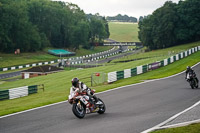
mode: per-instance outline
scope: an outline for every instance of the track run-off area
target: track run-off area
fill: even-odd
[[[24,133],[28,132],[35,133],[79,133],[77,132],[85,133],[89,133],[93,132],[98,133],[139,133],[161,123],[169,118],[191,106],[200,100],[200,89],[191,89],[188,82],[185,81],[185,73],[184,72],[165,78],[148,81],[141,83],[126,86],[117,88],[103,92],[97,94],[97,97],[101,98],[106,105],[107,109],[105,113],[101,115],[97,114],[92,114],[86,115],[84,119],[80,119],[76,118],[72,112],[72,107],[67,101],[38,108],[25,111],[18,113],[0,117],[0,131],[3,133]],[[200,64],[196,64],[193,68],[196,73],[198,78],[200,79]]]

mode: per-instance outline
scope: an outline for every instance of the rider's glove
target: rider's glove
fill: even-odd
[[[73,103],[73,99],[69,99],[68,101],[71,105]]]
[[[91,91],[90,94],[93,95],[95,93]]]

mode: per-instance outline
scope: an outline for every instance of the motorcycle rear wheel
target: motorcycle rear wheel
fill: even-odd
[[[78,107],[78,103],[74,103],[72,107],[72,110],[75,116],[81,119],[84,118],[86,112],[86,108],[85,108],[83,103],[81,101],[81,108]]]
[[[195,81],[195,87],[198,88],[198,82],[196,78]]]

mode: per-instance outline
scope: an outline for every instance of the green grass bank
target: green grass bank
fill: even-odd
[[[200,124],[190,124],[192,125],[181,127],[168,129],[160,130],[158,130],[150,133],[199,133],[200,131]]]
[[[10,54],[0,53],[0,67],[8,67],[12,66],[21,65],[32,63],[42,62],[55,60],[60,58],[61,57],[54,56],[47,53],[48,49],[55,49],[53,48],[49,48],[42,51],[35,52],[29,53],[22,53],[18,55],[12,54]],[[80,49],[76,50],[76,56],[81,56],[96,53],[108,50],[112,48],[112,46],[101,46],[97,47],[94,47],[94,49],[83,49],[81,46]]]
[[[125,42],[139,42],[138,35],[138,24],[136,23],[132,23],[116,22],[109,22],[110,38],[111,39],[116,40],[114,41]]]
[[[67,100],[69,92],[71,85],[71,80],[73,77],[77,77],[81,79],[89,76],[93,73],[98,72],[102,72],[107,73],[109,72],[122,70],[128,68],[133,68],[137,66],[142,65],[149,63],[152,63],[153,60],[151,59],[145,59],[132,62],[107,64],[104,66],[95,68],[83,69],[79,69],[68,71],[61,72],[44,76],[10,82],[5,82],[0,85],[0,90],[23,86],[35,85],[44,84],[45,86],[45,92],[39,91],[39,93],[35,94],[29,96],[11,100],[0,101],[0,105],[1,109],[0,112],[0,116],[20,111],[53,103],[62,101]],[[186,66],[190,65],[194,65],[200,61],[200,51],[185,58],[175,62],[169,65],[147,73],[126,79],[120,80],[111,84],[106,84],[98,86],[92,87],[99,92],[118,87],[131,84],[142,82],[145,80],[160,78],[172,75],[180,72],[185,70]],[[185,48],[189,49],[190,48],[200,45],[199,42],[189,44],[177,46],[169,49],[177,49],[177,51],[182,50]],[[158,54],[154,51],[149,52],[149,56],[151,52]],[[91,85],[87,83],[88,87]],[[152,56],[156,56],[153,53]],[[163,60],[164,58],[166,56],[163,56]]]

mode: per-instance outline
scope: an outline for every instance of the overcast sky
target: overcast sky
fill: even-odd
[[[59,0],[61,1],[70,2],[74,4],[77,4],[84,12],[88,14],[89,13],[95,14],[98,13],[102,16],[115,16],[118,14],[126,15],[134,17],[139,18],[139,16],[145,16],[151,14],[152,14],[152,12],[163,5],[167,0]],[[178,3],[179,0],[170,0],[176,3]]]

